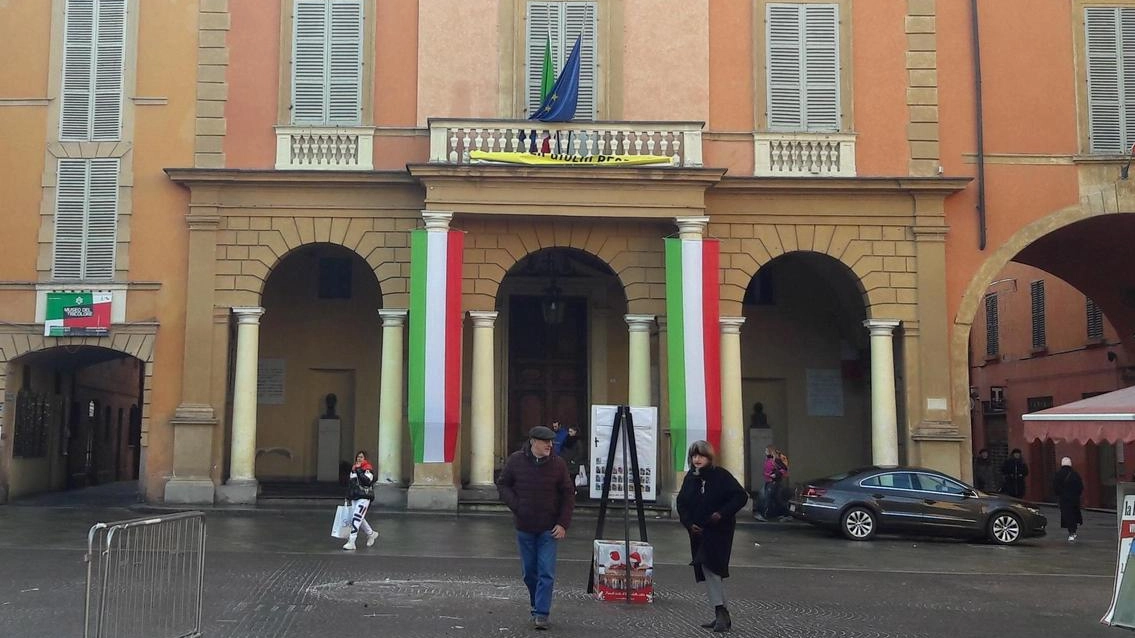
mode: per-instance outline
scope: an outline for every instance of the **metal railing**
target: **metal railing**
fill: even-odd
[[[84,638],[193,638],[201,636],[201,618],[205,545],[205,518],[203,512],[193,511],[162,516],[96,524],[89,531],[88,540]]]

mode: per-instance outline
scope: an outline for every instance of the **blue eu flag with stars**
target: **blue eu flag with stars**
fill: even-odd
[[[528,119],[548,122],[564,122],[571,121],[575,115],[578,100],[581,62],[580,53],[582,34],[578,37],[562,71],[541,105]]]

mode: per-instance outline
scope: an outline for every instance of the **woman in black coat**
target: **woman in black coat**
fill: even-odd
[[[1077,529],[1083,522],[1080,501],[1084,488],[1082,477],[1071,467],[1072,463],[1070,457],[1063,457],[1061,464],[1061,469],[1056,473],[1053,483],[1053,490],[1057,497],[1061,515],[1061,527],[1068,531],[1068,542],[1075,542]]]
[[[727,609],[722,579],[729,577],[728,569],[736,521],[735,515],[747,502],[748,494],[728,471],[716,465],[713,447],[707,441],[695,441],[688,451],[689,468],[677,497],[676,506],[681,521],[688,531],[696,582],[706,582],[710,604],[715,608],[715,621],[701,625],[717,632],[725,632],[731,628],[731,619]]]

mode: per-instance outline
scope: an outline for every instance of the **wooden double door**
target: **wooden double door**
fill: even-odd
[[[543,297],[512,294],[509,304],[508,365],[508,452],[516,451],[525,440],[528,432],[535,425],[548,425],[556,419],[565,427],[572,425],[586,426],[588,379],[587,300],[582,298],[566,298],[561,301],[566,305],[560,323],[547,323],[543,310]]]

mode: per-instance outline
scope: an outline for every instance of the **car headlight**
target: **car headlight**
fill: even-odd
[[[1027,506],[1023,508],[1030,513],[1037,516],[1041,515],[1041,511],[1039,509],[1032,507],[1027,507]]]

